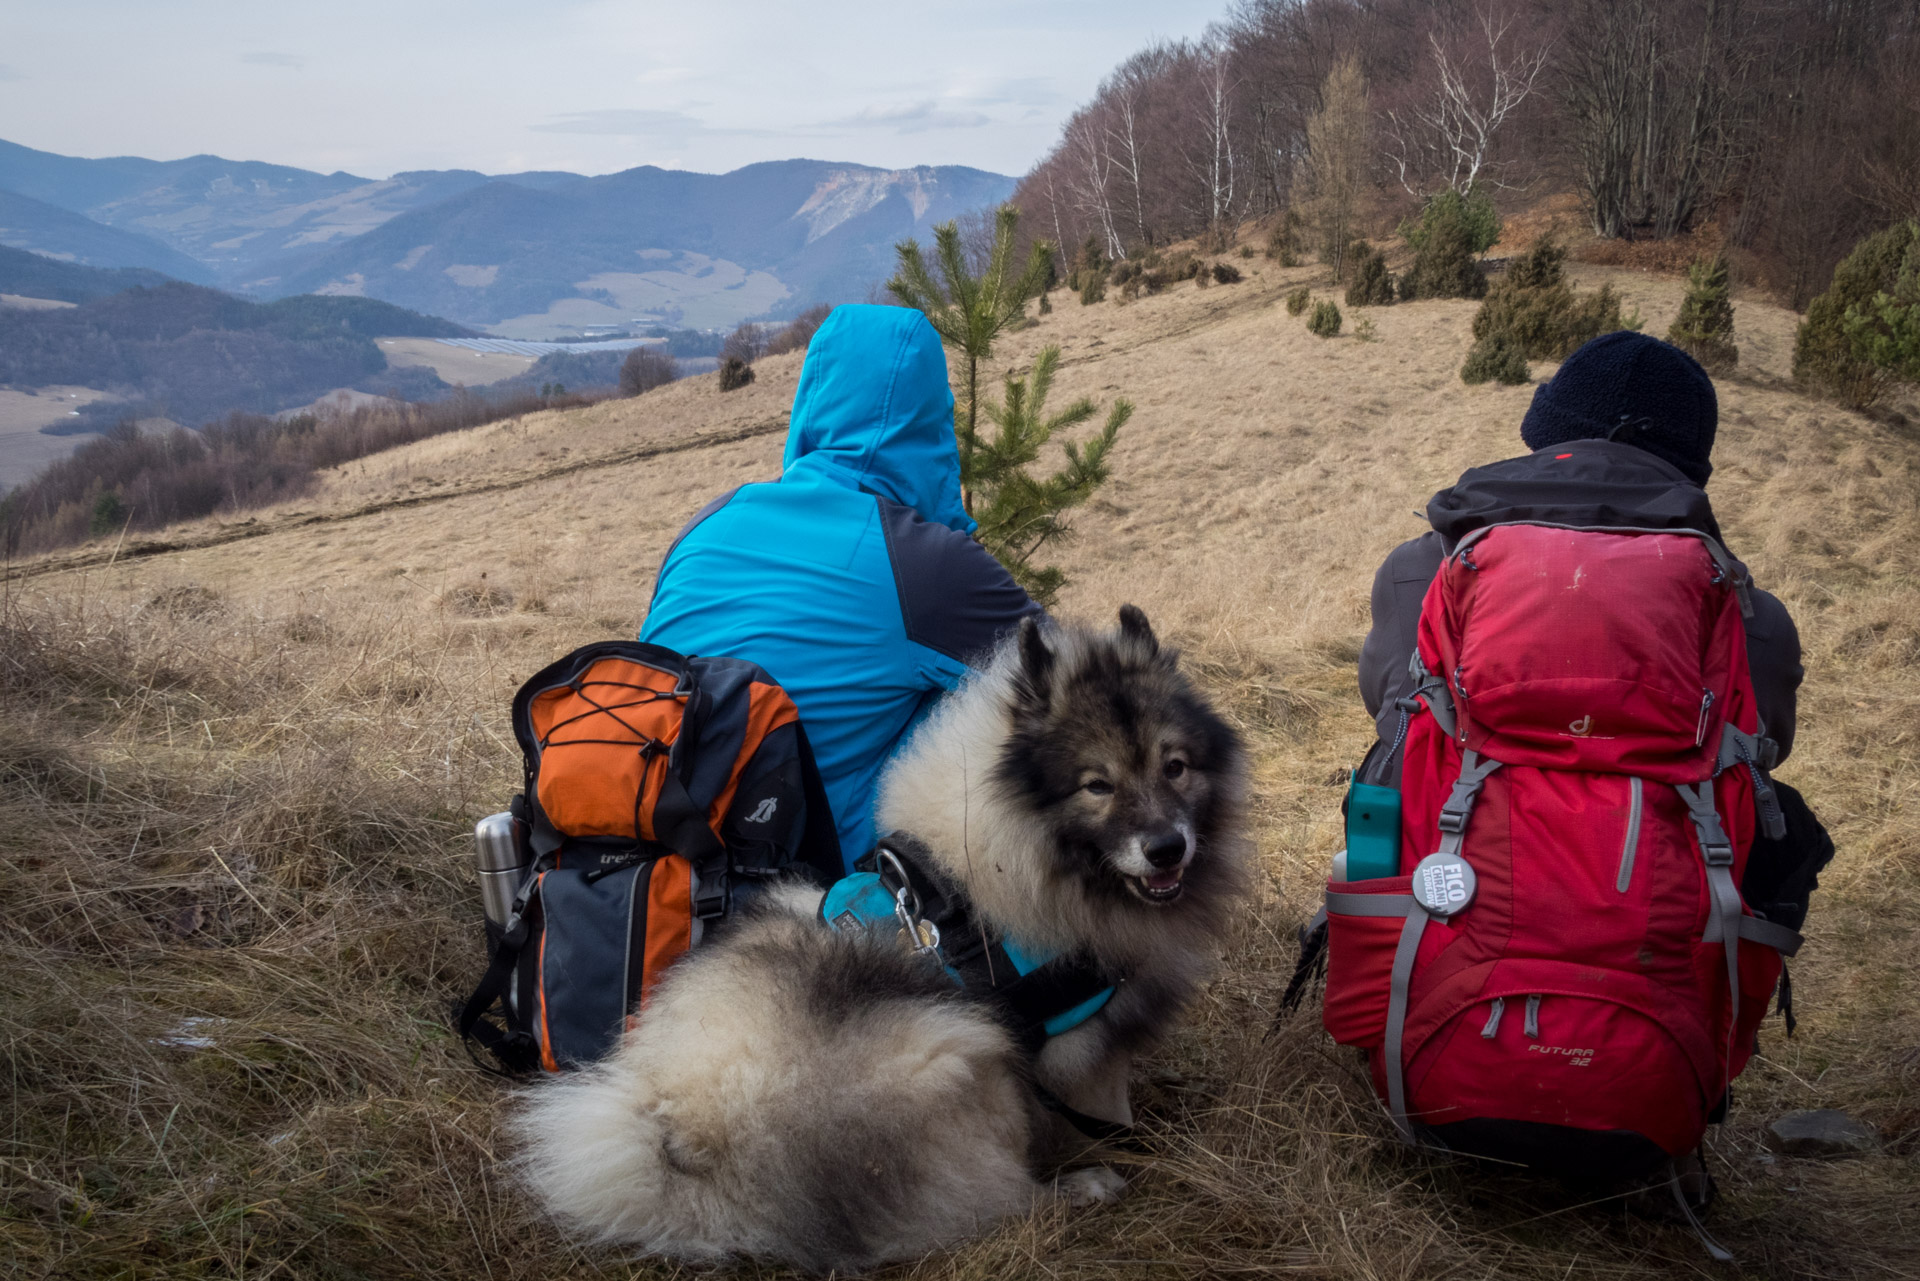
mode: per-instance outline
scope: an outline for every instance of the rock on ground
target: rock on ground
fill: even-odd
[[[1780,1117],[1770,1127],[1772,1146],[1783,1154],[1799,1156],[1851,1156],[1873,1151],[1878,1145],[1878,1136],[1873,1127],[1835,1109],[1793,1111]]]

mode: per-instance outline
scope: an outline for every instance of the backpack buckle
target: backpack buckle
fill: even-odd
[[[712,921],[728,914],[730,899],[728,878],[723,875],[714,878],[711,887],[703,885],[700,892],[694,895],[692,900],[693,916],[702,921]]]

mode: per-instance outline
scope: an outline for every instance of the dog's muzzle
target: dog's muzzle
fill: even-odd
[[[1195,843],[1190,832],[1183,827],[1169,829],[1157,834],[1136,838],[1119,868],[1130,887],[1144,901],[1157,905],[1169,904],[1183,894],[1185,873],[1193,858]]]

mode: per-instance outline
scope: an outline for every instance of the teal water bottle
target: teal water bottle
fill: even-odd
[[[1351,881],[1397,876],[1400,871],[1401,821],[1401,798],[1397,789],[1358,783],[1356,774],[1351,774],[1346,806],[1346,878]]]

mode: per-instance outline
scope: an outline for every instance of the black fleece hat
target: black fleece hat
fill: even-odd
[[[1619,331],[1594,338],[1569,356],[1549,382],[1538,388],[1520,429],[1523,440],[1533,451],[1578,439],[1607,438],[1637,447],[1668,461],[1703,488],[1712,472],[1710,456],[1717,428],[1717,399],[1711,380],[1696,360],[1674,346],[1634,331]]]

